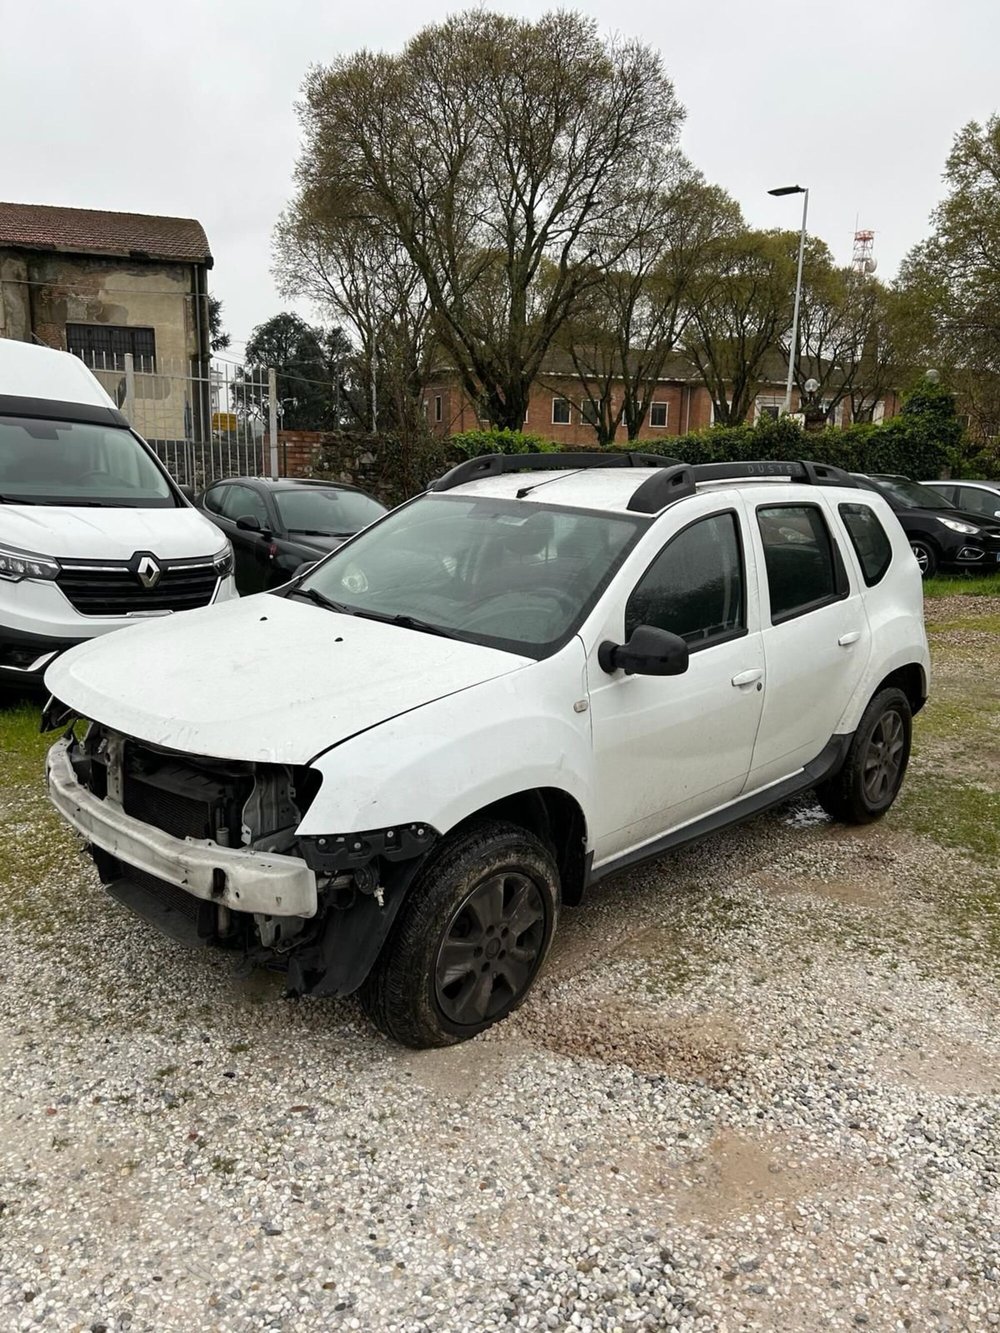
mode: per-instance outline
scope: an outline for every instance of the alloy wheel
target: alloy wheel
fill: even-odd
[[[903,721],[899,714],[893,710],[888,710],[881,716],[870,738],[863,766],[863,784],[866,797],[873,806],[881,805],[894,791],[900,778],[904,756],[905,736]]]
[[[450,921],[439,949],[435,970],[435,987],[437,1002],[447,1019],[458,1025],[479,1025],[511,1007],[530,985],[540,961],[546,938],[546,910],[538,886],[525,874],[502,871],[483,881],[467,896]]]

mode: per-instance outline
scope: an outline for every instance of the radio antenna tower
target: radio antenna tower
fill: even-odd
[[[873,254],[875,232],[871,230],[856,230],[854,234],[852,261],[852,268],[860,275],[867,276],[873,274],[877,268],[877,262]]]

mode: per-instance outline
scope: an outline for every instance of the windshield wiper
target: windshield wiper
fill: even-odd
[[[334,612],[352,615],[356,614],[355,609],[327,597],[321,592],[313,588],[295,588],[286,595],[292,597],[303,597],[324,608]]]
[[[32,505],[37,503],[36,501],[22,497],[12,496],[0,494],[0,503],[5,503],[19,505]]]
[[[356,609],[352,613],[361,618],[366,618],[421,632],[428,633],[456,640],[462,640],[462,635],[448,629],[406,614],[385,614],[367,610]]]
[[[331,536],[336,535],[323,530],[289,528],[287,531],[291,534],[300,535],[325,536]]]

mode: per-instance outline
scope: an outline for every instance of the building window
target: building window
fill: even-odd
[[[590,426],[595,428],[599,425],[600,417],[600,405],[596,403],[591,399],[587,397],[582,403],[580,409],[581,415],[583,422]]]
[[[650,404],[650,426],[656,428],[666,428],[668,423],[668,404],[665,402],[654,402]]]
[[[443,413],[442,406],[442,395],[436,395],[434,401],[434,420],[437,422],[441,422]]]
[[[776,421],[780,417],[784,404],[784,400],[773,395],[757,396],[755,403],[755,421],[766,419]]]
[[[151,373],[155,371],[155,334],[152,328],[67,323],[66,327],[67,351],[80,357],[90,366],[97,369],[121,370],[125,368],[125,354],[132,353],[135,371]]]
[[[552,424],[569,425],[571,420],[571,406],[568,399],[561,397],[553,397],[552,404]]]

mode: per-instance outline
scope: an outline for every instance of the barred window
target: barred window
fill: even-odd
[[[146,327],[67,323],[66,330],[68,351],[82,358],[90,368],[121,370],[125,368],[125,354],[132,353],[136,371],[151,373],[155,371],[155,334],[153,329]]]

